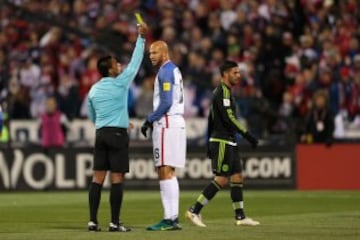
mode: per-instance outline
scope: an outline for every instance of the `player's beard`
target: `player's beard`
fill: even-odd
[[[230,84],[232,87],[236,85],[239,81],[240,80],[235,77],[230,76],[229,83],[230,81]]]
[[[158,69],[159,68],[162,66],[163,62],[163,60],[161,59],[157,59],[159,60],[153,61],[152,62],[153,67]]]
[[[152,65],[156,68],[158,69],[169,59],[166,59],[162,54],[162,56],[154,61],[151,61]]]
[[[159,61],[155,61],[157,62],[152,62],[152,64],[155,69],[159,68]]]

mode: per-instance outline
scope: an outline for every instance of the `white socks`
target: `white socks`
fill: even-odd
[[[172,177],[174,178],[164,180],[160,180],[160,191],[162,203],[164,211],[164,219],[169,219],[174,220],[178,217],[179,207],[179,186],[178,181],[176,177]]]

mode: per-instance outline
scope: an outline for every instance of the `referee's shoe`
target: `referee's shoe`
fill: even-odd
[[[101,229],[98,224],[92,221],[91,221],[89,222],[88,223],[88,231],[93,232],[100,232],[101,230]]]
[[[125,226],[121,223],[117,224],[111,223],[109,225],[109,232],[127,232],[131,231],[131,228]]]

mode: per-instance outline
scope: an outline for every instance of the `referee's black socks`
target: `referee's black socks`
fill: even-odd
[[[88,197],[89,199],[90,217],[90,221],[95,222],[93,223],[98,223],[97,218],[97,214],[100,202],[101,196],[102,185],[94,182],[93,181],[90,185],[89,189],[89,193]]]
[[[195,204],[191,209],[192,212],[196,214],[199,214],[201,210],[216,194],[221,188],[221,186],[213,180],[208,186],[206,186],[202,193],[198,198],[196,203]]]
[[[110,195],[111,215],[111,222],[114,224],[119,224],[120,211],[122,203],[123,197],[123,184],[121,183],[113,183],[111,186]]]

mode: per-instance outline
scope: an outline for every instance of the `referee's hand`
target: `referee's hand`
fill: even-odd
[[[142,23],[137,25],[138,27],[138,34],[143,35],[141,36],[145,36],[146,35],[148,31],[148,27],[146,23]]]

